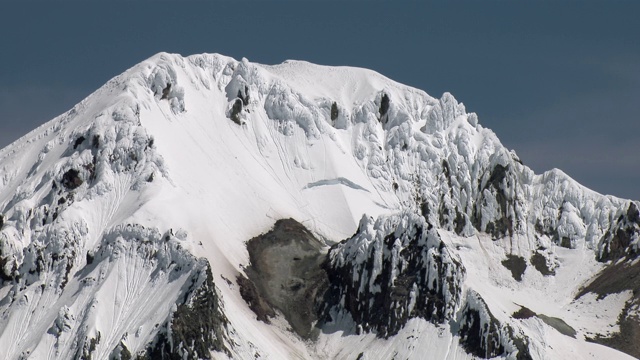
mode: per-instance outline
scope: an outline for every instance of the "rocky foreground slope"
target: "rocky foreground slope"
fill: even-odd
[[[594,193],[556,169],[536,176],[448,92],[438,99],[365,69],[327,67],[296,61],[269,66],[208,54],[185,57],[161,53],[117,76],[68,112],[39,127],[0,152],[0,358],[165,359],[189,358],[452,359],[500,357],[514,359],[585,358],[627,358],[640,356],[638,235],[640,230],[639,203]]]

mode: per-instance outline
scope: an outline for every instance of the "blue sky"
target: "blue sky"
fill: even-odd
[[[11,2],[2,5],[0,24],[0,148],[66,110],[114,76],[159,51],[184,54],[214,52],[267,64],[297,59],[328,65],[346,65],[370,68],[400,82],[419,88],[437,97],[448,90],[471,111],[478,113],[480,123],[494,130],[505,145],[516,150],[521,159],[538,173],[556,166],[595,191],[640,200],[640,162],[638,137],[640,122],[640,2],[624,1],[593,2],[465,1],[425,3],[409,1],[296,1],[175,1],[103,2],[57,1]]]

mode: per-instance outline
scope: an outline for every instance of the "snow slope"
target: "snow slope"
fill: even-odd
[[[424,358],[461,359],[479,357],[527,358],[539,359],[558,358],[626,358],[625,354],[585,339],[619,332],[618,317],[634,300],[630,290],[599,297],[590,292],[576,299],[577,292],[612,261],[630,261],[637,255],[639,222],[632,216],[639,203],[598,194],[581,186],[558,169],[536,176],[448,92],[438,99],[365,69],[321,66],[295,60],[271,67],[210,53],[187,57],[160,53],[117,76],[66,113],[45,124],[0,151],[0,358],[126,358],[126,353],[152,358],[161,354],[190,358]],[[325,243],[332,289],[343,301],[328,302],[317,325],[321,330],[315,339],[303,339],[291,331],[284,316],[277,316],[268,323],[257,320],[236,280],[250,264],[245,242],[271,229],[276,220],[293,218]],[[502,262],[510,258],[525,264],[519,280]],[[560,319],[576,333],[562,334],[543,316]],[[523,306],[539,315],[519,320],[511,316]],[[398,296],[390,306],[379,286]],[[393,313],[375,313],[379,302]],[[399,291],[404,281],[414,281],[411,289]]]

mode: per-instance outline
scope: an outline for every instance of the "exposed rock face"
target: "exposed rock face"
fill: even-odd
[[[555,275],[555,271],[548,265],[547,261],[547,257],[541,253],[536,251],[531,257],[530,260],[531,263],[534,267],[537,270],[543,275],[547,276],[551,275]]]
[[[327,268],[330,285],[325,313],[326,321],[330,321],[330,311],[343,310],[348,312],[364,331],[374,332],[383,337],[394,335],[412,318],[419,317],[439,324],[453,319],[461,303],[461,284],[465,275],[465,270],[458,257],[449,251],[435,230],[418,215],[404,214],[387,218],[381,218],[376,221],[364,216],[355,235],[332,248],[329,253]]]
[[[207,262],[205,267],[191,279],[192,282],[183,299],[177,303],[177,309],[166,322],[146,351],[140,354],[139,359],[165,359],[178,360],[186,358],[193,359],[211,359],[210,352],[222,352],[232,356],[226,345],[228,336],[228,321],[224,315],[220,299],[215,288],[210,267]]]
[[[382,94],[380,102],[379,113],[380,122],[385,123],[387,122],[387,117],[386,117],[389,110],[390,104],[390,99],[388,95],[386,94]]]
[[[247,243],[252,265],[245,270],[249,278],[239,278],[242,295],[261,320],[266,321],[277,310],[283,313],[295,332],[304,337],[309,337],[318,314],[321,320],[320,325],[331,322],[336,314],[348,313],[362,331],[375,333],[381,337],[393,336],[412,318],[422,318],[437,324],[455,323],[464,346],[470,354],[486,358],[511,354],[518,359],[529,359],[526,337],[514,335],[511,326],[501,324],[491,314],[479,294],[469,289],[466,298],[462,299],[463,283],[466,271],[459,258],[450,251],[440,238],[436,230],[419,215],[404,214],[377,219],[363,217],[354,236],[332,247],[322,268],[322,243],[315,239],[303,226],[291,219],[278,221],[270,232],[252,239]]]
[[[618,319],[618,323],[620,331],[615,333],[610,336],[602,336],[598,335],[592,338],[586,339],[621,351],[637,358],[640,358],[640,345],[638,341],[640,338],[640,315],[638,315],[637,310],[640,306],[640,298],[636,296],[632,300],[627,303],[624,308]]]
[[[232,107],[230,111],[230,119],[239,125],[242,125],[241,114],[242,109],[243,107],[243,103],[241,99],[236,99],[234,102]]]
[[[331,322],[333,316],[342,312],[348,313],[361,330],[374,333],[381,337],[394,336],[412,318],[422,318],[436,324],[455,324],[462,343],[469,353],[484,358],[509,355],[523,360],[531,358],[527,349],[528,341],[525,336],[515,335],[511,327],[497,321],[489,311],[481,296],[471,289],[467,290],[467,295],[463,299],[463,283],[467,273],[458,256],[445,245],[435,229],[420,216],[411,213],[376,219],[365,217],[361,220],[358,230],[354,236],[332,247],[326,267],[330,283],[324,317],[326,322]]]
[[[514,231],[514,224],[516,211],[515,206],[515,174],[511,171],[509,165],[496,164],[491,171],[489,176],[484,185],[479,184],[479,197],[475,203],[474,212],[475,226],[477,230],[491,234],[494,239],[498,239],[508,235],[513,237]]]
[[[251,264],[245,271],[249,279],[239,280],[243,297],[250,305],[260,320],[268,321],[268,317],[274,315],[273,308],[281,312],[297,334],[304,338],[311,338],[317,317],[317,308],[327,286],[327,276],[321,265],[324,260],[324,243],[315,238],[304,226],[292,219],[284,219],[276,222],[272,230],[251,240],[247,243]]]
[[[479,294],[470,289],[467,294],[466,303],[461,313],[459,324],[460,329],[461,343],[469,353],[482,358],[491,358],[499,356],[509,356],[519,360],[530,360],[531,356],[528,349],[528,341],[526,337],[514,335],[513,329],[508,325],[500,324],[490,312],[486,304]]]
[[[597,277],[576,295],[577,299],[588,293],[598,294],[598,298],[603,298],[610,294],[615,294],[627,290],[631,290],[633,295],[626,303],[618,319],[618,324],[620,327],[620,331],[609,336],[597,335],[589,340],[612,347],[635,357],[640,358],[640,315],[637,310],[640,308],[640,263],[631,261],[618,261],[608,265],[599,273]]]
[[[120,342],[116,348],[114,348],[114,349],[110,356],[110,359],[117,360],[130,360],[132,359],[132,355],[128,348],[127,347],[123,342]],[[142,358],[142,356],[139,356],[135,359],[138,360]]]
[[[254,282],[242,275],[240,275],[236,278],[240,294],[251,310],[255,313],[258,320],[268,324],[271,323],[270,318],[276,317],[276,313],[273,307],[263,296],[256,286]]]
[[[622,257],[635,258],[639,254],[640,226],[640,212],[636,203],[630,202],[626,213],[620,214],[616,221],[612,223],[610,227],[602,238],[600,247],[601,251],[600,256],[600,261],[616,260]]]
[[[522,281],[522,276],[527,268],[526,261],[522,257],[514,255],[507,255],[507,259],[502,261],[502,265],[511,271],[513,278],[518,281]]]
[[[637,310],[640,306],[640,264],[636,261],[639,254],[640,224],[640,214],[637,203],[630,202],[626,211],[619,211],[618,217],[612,223],[603,236],[599,244],[598,260],[605,262],[612,261],[587,286],[578,293],[576,299],[589,292],[596,293],[601,298],[630,289],[633,293],[632,298],[626,302],[625,306],[619,316],[618,321],[620,331],[609,336],[597,335],[590,340],[619,350],[636,357],[640,357],[640,316]]]
[[[70,169],[64,174],[61,182],[64,187],[70,190],[71,190],[75,189],[81,185],[82,185],[83,181],[80,177],[79,175],[79,171],[74,169]]]
[[[422,318],[437,324],[457,324],[462,343],[470,354],[486,358],[511,354],[518,359],[529,359],[526,337],[514,335],[511,326],[500,324],[490,313],[480,295],[471,290],[462,299],[463,283],[466,271],[459,258],[450,251],[440,238],[436,230],[419,215],[404,214],[377,219],[363,217],[354,236],[332,247],[322,268],[321,244],[303,226],[291,219],[278,221],[270,232],[252,239],[247,243],[252,265],[245,270],[249,278],[240,277],[241,293],[260,319],[266,321],[278,311],[282,312],[296,333],[308,338],[317,315],[321,321],[318,326],[331,322],[336,314],[348,313],[362,331],[375,333],[381,337],[394,336],[411,318]]]
[[[335,121],[338,118],[339,112],[336,102],[333,102],[331,106],[330,115],[331,121]]]

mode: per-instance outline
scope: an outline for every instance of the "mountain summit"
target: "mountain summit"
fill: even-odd
[[[597,358],[618,359],[639,357],[639,203],[599,194],[581,186],[558,169],[535,175],[448,92],[438,99],[369,70],[346,67],[326,67],[298,61],[269,66],[212,54],[188,56],[160,53],[117,76],[66,113],[46,123],[0,151],[0,359],[176,359],[217,358],[252,359],[438,359],[491,358],[526,359]]]

